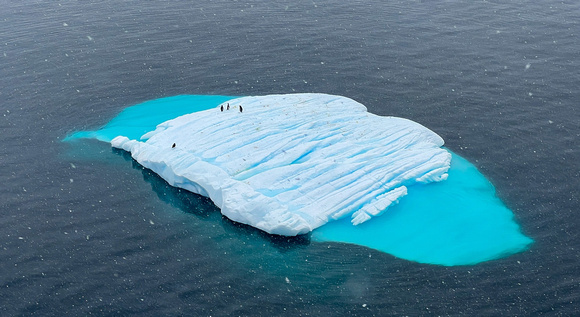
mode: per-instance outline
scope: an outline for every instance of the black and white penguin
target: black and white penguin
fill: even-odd
[[[222,104],[220,110],[221,108],[221,112],[225,111],[224,110],[224,106]]]
[[[241,105],[239,107],[240,112],[243,112],[243,109]]]
[[[231,109],[230,108],[229,102],[227,105],[227,110]]]
[[[175,142],[174,144],[173,142],[172,148],[175,148],[176,146]]]

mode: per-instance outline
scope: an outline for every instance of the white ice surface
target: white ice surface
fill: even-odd
[[[295,94],[237,98],[225,103],[223,113],[219,107],[186,115],[164,122],[138,140],[133,140],[120,136],[111,141],[112,145],[130,152],[135,160],[164,178],[170,184],[209,197],[221,210],[222,214],[235,221],[247,224],[273,234],[288,235],[304,234],[330,221],[349,216],[354,226],[377,216],[407,194],[407,186],[417,183],[427,183],[446,179],[451,159],[450,153],[440,147],[445,143],[438,135],[419,124],[403,118],[377,116],[367,112],[364,105],[344,97],[321,94]]]

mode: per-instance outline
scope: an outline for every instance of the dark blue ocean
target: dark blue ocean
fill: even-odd
[[[0,301],[0,316],[122,316],[126,315],[247,316],[361,316],[420,315],[567,316],[580,315],[580,147],[580,1],[215,1],[0,1]],[[468,159],[492,182],[500,199],[511,209],[522,233],[535,240],[528,250],[496,260],[466,266],[444,266],[416,263],[358,245],[312,242],[309,237],[287,238],[272,236],[224,218],[210,200],[169,186],[165,181],[133,161],[128,154],[99,141],[61,142],[71,132],[99,128],[127,107],[153,99],[184,94],[244,96],[297,92],[314,92],[347,96],[365,105],[371,113],[409,118],[440,134],[448,149]]]

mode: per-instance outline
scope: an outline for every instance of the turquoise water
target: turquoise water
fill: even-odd
[[[106,142],[110,142],[115,137],[121,135],[128,137],[130,139],[138,139],[147,132],[154,130],[158,124],[182,115],[215,107],[225,101],[235,98],[234,96],[204,95],[181,95],[151,100],[125,109],[119,114],[104,126],[94,131],[79,131],[68,136],[63,140],[68,141],[76,139],[91,138]]]
[[[357,244],[388,253],[400,258],[418,262],[450,266],[457,265],[470,265],[503,257],[526,250],[533,241],[521,233],[512,213],[495,194],[495,188],[473,165],[463,158],[453,153],[453,157],[448,179],[444,182],[412,186],[398,205],[390,207],[382,216],[355,227],[350,222],[350,218],[332,222],[313,231],[311,237],[314,242],[339,242]],[[216,107],[234,96],[182,95],[153,100],[127,108],[101,128],[95,131],[81,131],[66,137],[65,141],[86,138],[92,138],[107,142],[120,134],[136,140],[145,133],[155,129],[156,125],[181,115]]]
[[[468,265],[499,258],[525,250],[533,241],[521,233],[512,213],[495,194],[495,188],[473,165],[463,158],[453,153],[448,179],[442,182],[408,187],[408,195],[402,198],[399,204],[391,207],[381,216],[357,226],[352,226],[348,219],[332,222],[315,230],[311,235],[315,241],[335,241],[362,245],[385,252],[404,259],[425,263],[445,265]]]

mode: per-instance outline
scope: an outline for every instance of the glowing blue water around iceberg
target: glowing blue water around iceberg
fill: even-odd
[[[525,250],[533,240],[520,233],[518,226],[514,221],[512,212],[495,196],[495,188],[471,163],[454,153],[447,181],[409,188],[408,196],[397,205],[389,208],[388,212],[372,221],[355,226],[344,220],[332,222],[313,231],[312,238],[316,241],[331,241],[351,243],[365,246],[389,253],[398,257],[419,262],[446,265],[462,265],[473,264],[502,257]]]
[[[133,139],[137,139],[147,132],[154,130],[157,125],[163,122],[180,116],[186,114],[211,108],[233,98],[232,96],[206,95],[180,95],[171,97],[162,98],[149,101],[127,108],[101,128],[95,131],[80,131],[66,137],[63,141],[68,141],[76,139],[89,138],[95,139],[106,142],[110,142],[115,136],[123,135]]]
[[[402,258],[419,262],[446,265],[457,265],[472,264],[497,258],[525,250],[533,240],[521,234],[512,214],[495,195],[493,186],[467,161],[454,154],[447,180],[430,184],[405,183],[407,195],[396,205],[391,205],[385,213],[368,221],[366,213],[362,213],[363,222],[348,217],[322,225],[312,232],[312,241],[331,241],[352,243],[367,246]],[[234,98],[227,96],[178,96],[154,100],[126,109],[98,131],[78,132],[65,139],[69,140],[83,138],[95,138],[107,142],[120,135],[136,141],[145,133],[155,130],[157,125],[184,114],[215,108]],[[172,184],[175,180],[174,174],[167,174],[165,166],[160,167],[157,163],[147,166],[151,160],[147,159],[141,163],[155,171]],[[212,198],[224,213],[225,208],[220,196]],[[212,197],[203,189],[192,189],[193,191]],[[235,221],[246,222],[236,219],[236,214],[223,213]],[[392,200],[396,201],[405,194],[398,191]],[[448,176],[439,170],[435,176]],[[231,120],[245,120],[238,115]],[[353,226],[351,222],[361,223]]]

